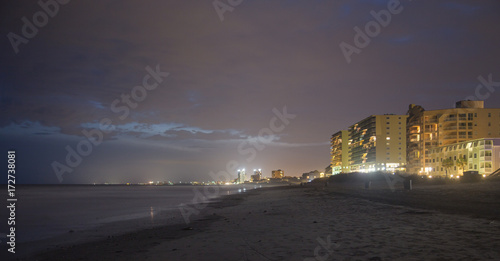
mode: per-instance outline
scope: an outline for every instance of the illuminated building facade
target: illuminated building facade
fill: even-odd
[[[395,172],[396,171],[405,171],[406,159],[406,121],[407,115],[398,115],[389,114],[385,115],[373,115],[366,118],[353,125],[348,128],[349,142],[348,141],[349,151],[349,156],[348,154],[350,172],[362,172],[385,171]]]
[[[331,171],[332,175],[342,173],[346,173],[350,171],[349,162],[349,132],[346,130],[342,130],[332,135],[331,140]]]
[[[284,171],[280,169],[276,170],[273,170],[272,173],[272,178],[275,179],[282,179],[284,176]]]
[[[262,180],[262,170],[260,169],[254,169],[254,173],[251,177],[251,181],[254,182]]]
[[[478,171],[479,174],[484,175],[488,175],[500,168],[500,138],[485,138],[481,139],[478,139],[441,146],[429,150],[427,156],[432,161],[427,164],[428,168],[428,174],[431,176],[443,176],[454,177],[463,175],[463,171]],[[444,159],[451,159],[453,163],[452,166],[447,167],[442,165]]]
[[[431,151],[439,147],[449,145],[455,145],[469,140],[500,137],[500,109],[485,109],[483,101],[458,101],[455,108],[449,109],[433,110],[427,111],[421,106],[411,104],[408,111],[407,130],[407,172],[413,174],[431,175],[430,173],[435,167],[435,158],[431,157]]]
[[[245,181],[246,180],[245,169],[238,169],[237,183],[239,184],[243,184]]]

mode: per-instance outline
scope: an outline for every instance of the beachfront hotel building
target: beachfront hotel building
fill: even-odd
[[[427,165],[429,169],[428,174],[432,176],[446,176],[450,177],[463,175],[463,171],[476,171],[481,175],[488,175],[500,168],[500,138],[482,138],[437,147],[438,148],[429,149],[427,157],[431,160]],[[443,160],[450,159],[456,164],[448,167],[443,166]],[[461,164],[457,164],[457,162],[464,162]],[[462,158],[464,160],[458,160]]]
[[[407,115],[399,115],[388,114],[384,115],[372,115],[352,125],[348,128],[349,136],[349,162],[350,172],[362,172],[385,171],[393,172],[398,171],[405,171],[406,159],[406,121]]]
[[[435,150],[445,148],[449,145],[457,146],[465,141],[489,138],[496,138],[500,137],[500,109],[492,109],[484,108],[484,101],[460,101],[456,103],[455,108],[448,109],[432,110],[426,111],[422,106],[411,104],[408,111],[408,118],[406,126],[407,130],[407,173],[414,174],[431,175],[431,172],[435,172],[437,168]],[[478,162],[478,168],[482,165]]]
[[[350,171],[349,164],[349,132],[346,130],[342,130],[332,135],[331,140],[331,171],[332,175],[334,175],[342,173],[346,173]]]
[[[273,170],[272,172],[272,176],[270,176],[274,179],[282,179],[284,176],[284,171],[280,169],[276,170]]]
[[[392,172],[401,171],[405,171],[406,159],[406,121],[407,115],[401,115],[387,114],[385,115],[372,115],[352,125],[346,130],[340,131],[332,135],[331,140],[331,154],[332,174],[355,172],[363,172],[386,171]]]

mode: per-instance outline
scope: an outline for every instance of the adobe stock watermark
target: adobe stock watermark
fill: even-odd
[[[328,235],[324,241],[320,236],[316,239],[319,244],[313,251],[314,257],[309,257],[304,259],[304,261],[324,261],[328,260],[333,256],[334,250],[335,249],[340,247],[340,244],[334,243],[332,243],[330,234]]]
[[[221,22],[225,21],[224,20],[224,15],[227,11],[232,12],[234,11],[235,7],[239,6],[243,1],[244,0],[226,0],[225,2],[222,0],[213,0],[212,4]]]
[[[382,174],[384,177],[388,186],[392,193],[396,191],[395,185],[398,183],[404,184],[405,180],[404,178],[398,175],[394,174],[390,174],[386,172],[382,172]]]
[[[74,148],[68,145],[65,148],[67,152],[65,159],[64,164],[54,160],[51,165],[60,183],[63,181],[63,174],[70,173],[83,162],[84,157],[89,156],[92,152],[94,147],[96,147],[102,144],[105,134],[111,133],[114,129],[113,120],[109,118],[104,118],[99,121],[99,127],[88,130],[86,129],[82,130],[82,133],[85,139],[80,140]],[[139,85],[132,88],[130,92],[126,94],[122,93],[119,99],[115,99],[110,106],[110,110],[114,113],[119,114],[118,119],[122,121],[129,117],[131,109],[137,108],[139,102],[144,101],[148,95],[148,91],[153,91],[159,86],[170,73],[159,70],[161,65],[157,64],[155,70],[149,66],[144,67],[147,73],[143,78],[142,85]]]
[[[500,82],[497,82],[493,81],[493,78],[491,72],[488,76],[488,79],[481,75],[476,79],[481,83],[477,85],[475,89],[474,96],[469,96],[464,99],[468,100],[484,100],[488,99],[491,95],[491,94],[495,92],[495,88],[500,87]]]
[[[270,119],[268,127],[261,128],[256,138],[248,138],[240,143],[237,148],[239,155],[244,156],[248,156],[245,160],[249,163],[255,159],[258,151],[264,150],[266,146],[274,140],[275,135],[283,131],[292,122],[289,122],[297,116],[287,112],[287,108],[285,105],[281,111],[275,108],[272,109],[274,116]],[[218,196],[220,192],[219,185],[211,185],[209,186],[203,186],[203,192],[196,187],[193,188],[194,196],[190,203],[183,203],[178,206],[186,224],[190,224],[190,215],[198,215],[202,209],[206,208],[208,199]],[[217,173],[210,171],[209,174],[213,181],[225,183],[231,181],[232,177],[230,173],[236,173],[237,170],[241,165],[237,160],[231,160],[226,163],[226,169]]]
[[[389,0],[387,3],[387,9],[376,12],[375,10],[371,10],[370,13],[373,19],[365,24],[363,29],[357,26],[354,27],[355,34],[353,38],[353,45],[342,41],[339,46],[345,58],[347,63],[350,64],[352,60],[351,56],[354,54],[360,54],[364,48],[365,48],[370,44],[372,39],[376,37],[381,33],[382,29],[386,27],[390,24],[393,15],[400,14],[404,9],[399,0]],[[411,1],[413,0],[406,0]]]
[[[38,0],[38,5],[43,9],[34,13],[31,20],[24,16],[21,19],[23,23],[21,30],[21,35],[11,32],[7,33],[7,38],[8,38],[15,54],[19,53],[19,46],[22,44],[26,44],[30,41],[28,40],[34,38],[38,34],[39,30],[47,25],[49,21],[49,17],[54,18],[58,13],[61,5],[67,5],[71,0]]]
[[[500,87],[500,81],[494,82],[492,72],[487,77],[487,78],[482,75],[478,75],[477,79],[480,83],[475,86],[474,95],[468,96],[463,99],[466,101],[484,101],[490,98],[493,93],[495,92],[495,88]],[[469,109],[463,107],[457,109],[455,104],[451,107],[455,109],[446,110],[446,113],[451,114],[455,114],[460,119],[464,116],[469,119],[473,119],[473,115]],[[464,137],[468,137],[470,140],[473,136],[472,135],[474,129],[471,124],[470,126],[458,126],[459,130],[458,134]],[[468,168],[468,163],[463,167],[463,171]]]

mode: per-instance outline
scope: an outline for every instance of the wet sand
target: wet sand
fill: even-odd
[[[72,246],[62,246],[26,260],[268,260],[500,260],[500,195],[498,182],[429,186],[415,186],[412,191],[404,191],[399,188],[393,190],[374,184],[370,190],[363,189],[361,184],[342,185],[330,183],[327,188],[323,183],[251,191],[245,194],[227,196],[221,201],[203,209],[202,214],[195,216],[190,224],[185,223],[115,236],[103,240]]]

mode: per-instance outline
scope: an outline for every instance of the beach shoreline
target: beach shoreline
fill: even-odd
[[[185,206],[187,210],[195,206],[200,207],[222,196],[237,193],[243,193],[259,187],[253,184],[246,185],[222,186],[217,188],[205,186],[137,186],[115,185],[19,185],[19,204],[16,223],[16,254],[8,253],[5,243],[1,248],[0,259],[7,259],[25,258],[39,252],[108,238],[113,236],[142,230],[154,227],[170,225],[184,222],[180,206]],[[3,232],[8,226],[1,225]]]
[[[499,207],[494,194],[485,199],[484,194],[495,193],[498,182],[470,184],[458,184],[439,186],[416,186],[411,192],[398,188],[393,191],[385,188],[362,189],[358,183],[353,187],[340,184],[309,183],[303,186],[291,186],[253,190],[246,193],[226,196],[204,208],[189,224],[184,223],[127,233],[96,241],[53,249],[22,260],[166,260],[320,260],[319,256],[337,260],[384,260],[457,259],[469,257],[474,260],[499,258],[500,226],[497,212],[489,212],[490,207]],[[457,208],[458,204],[468,197],[471,207]],[[330,249],[325,249],[320,242],[329,242]],[[468,194],[463,191],[475,192]]]
[[[37,260],[41,259],[54,260],[51,256],[72,248],[96,244],[98,245],[105,241],[118,241],[123,240],[129,236],[134,237],[138,236],[144,233],[147,234],[151,231],[167,231],[170,233],[186,235],[194,232],[187,229],[191,223],[200,224],[200,220],[207,216],[206,212],[213,208],[219,208],[226,206],[234,205],[235,200],[240,199],[255,190],[255,188],[244,193],[226,195],[222,195],[207,202],[199,203],[199,212],[189,216],[191,221],[188,225],[186,221],[178,207],[170,211],[165,211],[155,214],[155,218],[163,225],[148,225],[144,228],[145,224],[149,223],[149,218],[140,218],[114,222],[91,228],[82,230],[69,231],[65,234],[41,240],[17,243],[17,248],[23,252],[14,255],[5,255],[10,260]],[[264,187],[259,189],[274,189],[277,187]],[[215,218],[211,216],[202,221],[208,221]],[[129,227],[124,230],[125,225]],[[176,233],[179,231],[184,231],[181,233]],[[65,260],[62,256],[60,260]],[[166,238],[175,238],[175,236]],[[194,206],[187,206],[191,208]]]

